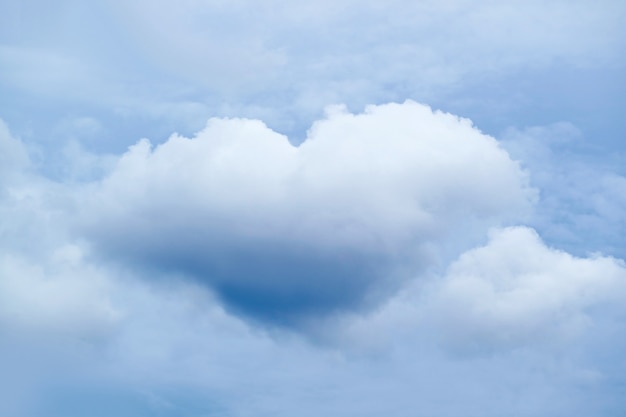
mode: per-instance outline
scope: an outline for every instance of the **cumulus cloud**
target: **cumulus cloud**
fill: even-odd
[[[411,102],[370,107],[362,114],[352,114],[340,107],[330,108],[326,119],[314,123],[306,141],[297,147],[259,121],[240,119],[211,119],[206,128],[190,139],[176,135],[154,149],[146,139],[126,151],[110,175],[84,193],[82,230],[100,249],[130,261],[182,271],[211,286],[231,308],[277,321],[290,320],[302,314],[371,305],[392,292],[399,282],[423,271],[448,249],[444,239],[454,235],[456,242],[468,241],[484,232],[486,226],[521,218],[529,208],[534,195],[521,169],[496,142],[473,127],[470,121]]]
[[[558,339],[575,335],[590,322],[587,312],[594,307],[621,300],[626,294],[626,267],[622,261],[597,255],[589,258],[578,258],[559,250],[547,247],[533,230],[525,227],[513,227],[493,231],[489,242],[484,246],[467,251],[449,267],[437,295],[437,312],[440,317],[443,331],[451,347],[461,351],[480,352],[518,347],[529,343],[554,337]]]

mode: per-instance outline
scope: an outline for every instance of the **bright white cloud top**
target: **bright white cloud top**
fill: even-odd
[[[98,1],[85,5],[64,1],[54,5],[35,0],[0,4],[0,414],[18,417],[221,416],[573,416],[621,416],[625,414],[626,184],[623,140],[625,81],[624,4],[618,1],[386,2],[185,1],[172,5],[141,1]]]

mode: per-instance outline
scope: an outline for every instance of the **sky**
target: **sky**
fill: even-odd
[[[3,0],[0,9],[0,414],[18,417],[231,417],[264,416],[621,417],[626,413],[626,107],[626,4],[620,0],[287,1],[283,0],[77,1]]]

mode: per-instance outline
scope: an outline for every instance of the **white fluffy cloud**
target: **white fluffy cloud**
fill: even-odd
[[[341,107],[329,108],[327,118],[312,125],[307,141],[297,147],[258,121],[239,119],[211,119],[205,129],[190,139],[175,135],[155,149],[144,139],[123,155],[109,176],[83,194],[83,230],[101,249],[136,262],[173,268],[208,283],[230,306],[274,318],[307,312],[358,306],[380,300],[401,281],[416,274],[433,264],[432,257],[483,233],[486,227],[521,218],[529,208],[535,192],[526,186],[526,176],[494,139],[482,134],[466,120],[411,102],[370,107],[362,114],[351,114]],[[455,244],[447,245],[445,239],[454,235]]]
[[[626,267],[623,262],[609,257],[595,256],[588,258],[577,258],[565,252],[547,247],[533,230],[525,227],[515,227],[492,231],[488,244],[465,253],[449,267],[440,287],[437,302],[443,332],[453,348],[463,350],[489,351],[493,349],[517,347],[533,341],[574,336],[589,322],[589,318],[586,314],[591,308],[624,299],[626,293]]]

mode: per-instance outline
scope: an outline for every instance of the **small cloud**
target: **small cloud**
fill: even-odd
[[[526,227],[514,227],[492,231],[489,243],[484,246],[465,252],[449,268],[441,284],[435,304],[446,343],[453,350],[464,352],[488,352],[494,350],[514,348],[541,340],[574,336],[591,321],[586,312],[589,308],[615,300],[624,295],[626,288],[626,268],[622,261],[607,257],[577,258],[567,253],[546,246],[534,230]]]

